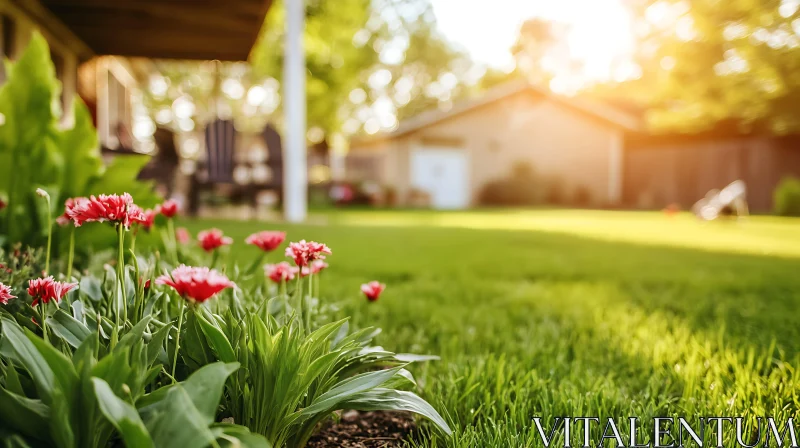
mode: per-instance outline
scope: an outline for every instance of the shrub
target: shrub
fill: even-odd
[[[543,183],[538,179],[532,166],[526,162],[517,162],[513,167],[508,177],[491,181],[484,185],[479,194],[479,201],[481,205],[502,206],[523,206],[541,204],[545,196]]]
[[[774,210],[777,215],[786,216],[800,216],[800,179],[788,177],[782,180],[775,190],[773,195],[774,205]]]
[[[47,236],[47,217],[50,212],[43,201],[37,200],[34,192],[38,186],[47,191],[51,198],[51,209],[61,208],[67,198],[103,193],[120,193],[127,191],[135,195],[142,206],[154,206],[158,199],[151,191],[151,184],[137,182],[135,177],[150,157],[142,155],[117,158],[107,168],[103,165],[91,116],[87,108],[79,98],[72,103],[75,125],[70,129],[61,129],[61,112],[52,106],[58,103],[60,87],[45,39],[39,33],[34,33],[29,45],[16,62],[7,63],[7,80],[0,88],[0,112],[6,121],[0,128],[0,200],[7,205],[0,208],[0,247],[15,242],[36,246],[42,246]]]

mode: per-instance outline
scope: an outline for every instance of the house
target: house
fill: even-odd
[[[567,196],[583,191],[589,204],[596,206],[617,205],[622,202],[624,150],[625,134],[640,129],[640,118],[608,105],[559,96],[524,82],[512,82],[491,89],[479,98],[454,105],[450,110],[428,112],[403,122],[391,133],[353,141],[345,163],[345,176],[351,180],[377,182],[393,190],[398,205],[411,205],[420,191],[428,195],[430,207],[444,209],[457,209],[477,205],[481,189],[490,182],[510,176],[516,165],[528,164],[537,172],[559,180]]]
[[[148,60],[131,58],[155,58],[238,61],[247,59],[264,21],[271,0],[231,0],[216,2],[192,2],[181,0],[0,0],[0,56],[14,60],[26,46],[34,30],[38,30],[48,41],[57,76],[62,84],[62,103],[69,106],[76,94],[82,97],[93,114],[101,146],[111,150],[132,150],[131,134],[133,112],[139,100],[140,83],[154,70]],[[66,126],[71,120],[71,108],[64,106]],[[6,78],[0,63],[0,84]]]
[[[774,190],[783,177],[800,175],[800,137],[742,133],[736,126],[727,125],[699,134],[652,134],[645,129],[641,113],[605,102],[557,95],[523,82],[512,82],[491,89],[479,98],[457,104],[447,111],[432,111],[402,122],[394,132],[353,140],[345,161],[345,179],[374,182],[393,192],[396,205],[423,205],[443,209],[457,209],[480,205],[480,194],[486,185],[511,176],[516,165],[527,164],[536,175],[556,180],[564,198],[582,198],[565,202],[583,206],[658,209],[674,203],[687,209],[713,189],[720,189],[737,179],[745,181],[750,209],[757,212],[772,211]]]

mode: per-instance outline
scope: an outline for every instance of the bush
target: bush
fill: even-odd
[[[789,177],[783,179],[776,188],[773,195],[774,205],[774,210],[777,215],[786,216],[800,216],[800,179]]]
[[[480,205],[501,206],[528,206],[542,203],[546,195],[543,183],[538,179],[532,166],[526,162],[516,162],[508,177],[491,181],[484,185],[479,194],[479,201]]]
[[[29,45],[17,61],[7,64],[7,80],[0,88],[0,112],[6,121],[0,128],[0,199],[6,206],[0,208],[0,246],[8,247],[12,242],[41,247],[47,236],[47,221],[48,211],[45,202],[35,196],[36,187],[48,192],[51,199],[51,212],[62,207],[67,198],[103,193],[121,193],[126,191],[136,196],[140,206],[153,207],[158,200],[150,184],[136,181],[137,174],[148,160],[148,156],[117,157],[107,168],[103,164],[90,112],[79,98],[72,104],[75,124],[71,129],[61,129],[61,111],[52,106],[58,104],[60,88],[46,41],[40,34],[34,33]]]

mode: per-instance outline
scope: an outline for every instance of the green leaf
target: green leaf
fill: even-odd
[[[237,359],[232,347],[227,338],[221,330],[207,321],[200,313],[195,313],[197,320],[206,339],[209,345],[215,352],[218,359],[224,362],[235,362]]]
[[[414,362],[437,361],[441,359],[439,356],[433,355],[421,355],[405,353],[399,353],[394,355],[394,357],[397,361],[409,363]]]
[[[153,447],[154,443],[149,434],[136,409],[128,403],[122,400],[114,394],[108,383],[99,378],[93,378],[92,380],[99,407],[102,413],[112,424],[117,429],[127,447]]]
[[[298,412],[298,415],[302,420],[315,414],[335,409],[340,403],[360,393],[379,386],[383,384],[392,378],[399,371],[401,367],[396,368],[364,373],[342,381],[325,393],[321,395],[309,406]]]
[[[3,421],[2,426],[13,429],[23,435],[37,439],[46,441],[48,433],[45,429],[49,427],[49,408],[39,400],[29,398],[12,393],[0,387],[0,421]]]
[[[188,395],[199,413],[203,416],[206,426],[214,421],[217,409],[227,378],[239,368],[239,363],[226,364],[221,362],[217,362],[203,367],[192,374],[183,382],[161,388],[137,400],[137,406],[143,415],[149,415],[163,405],[163,401],[172,388],[180,385]]]
[[[185,381],[181,384],[191,399],[198,411],[206,417],[206,424],[211,424],[214,420],[219,402],[222,394],[225,383],[228,377],[239,368],[239,363],[230,363],[226,364],[218,362],[204,367],[195,372]]]
[[[115,351],[124,349],[131,346],[136,342],[142,340],[144,332],[148,325],[150,321],[150,316],[144,318],[127,332],[120,340],[118,344],[114,349]]]
[[[195,406],[187,393],[179,383],[170,388],[163,400],[158,403],[144,418],[145,424],[156,447],[205,447],[214,441],[215,437],[205,422],[205,418]]]
[[[340,409],[351,409],[363,411],[373,411],[386,410],[407,411],[416,413],[429,419],[448,435],[453,433],[446,422],[434,408],[426,401],[412,392],[395,390],[383,388],[377,388],[372,390],[360,393],[352,397],[348,400],[340,404]]]
[[[96,302],[99,302],[103,300],[102,286],[100,280],[93,276],[86,276],[82,278],[81,277],[79,291],[84,294],[92,300]]]
[[[28,339],[36,348],[53,372],[57,373],[55,376],[56,383],[64,394],[72,393],[74,386],[78,381],[78,377],[74,367],[70,359],[39,337],[26,329],[26,335]],[[65,395],[66,400],[72,398]]]
[[[218,440],[220,448],[226,447],[235,448],[271,448],[272,445],[262,435],[251,433],[247,427],[231,424],[226,424],[220,423],[212,426],[211,429],[212,432]]]
[[[152,366],[159,354],[163,349],[163,343],[171,329],[171,322],[165,325],[155,333],[152,336],[147,346],[147,359],[148,365]]]
[[[52,329],[54,333],[60,337],[71,346],[75,348],[79,347],[83,342],[87,338],[91,335],[91,330],[82,323],[62,310],[58,309],[51,317],[46,319],[47,326]]]
[[[103,163],[98,149],[97,132],[94,127],[89,110],[80,98],[76,97],[73,102],[73,110],[74,124],[72,128],[64,130],[58,137],[58,145],[63,153],[64,163],[64,172],[70,175],[65,176],[61,188],[63,198],[67,198],[85,195],[89,182],[102,173]],[[57,214],[64,213],[60,209]]]
[[[4,316],[0,318],[2,322],[2,333],[4,341],[13,351],[14,360],[22,366],[29,372],[34,383],[39,396],[45,404],[51,403],[52,399],[53,391],[56,386],[55,376],[52,369],[47,362],[34,345],[25,335],[22,330],[15,321]]]

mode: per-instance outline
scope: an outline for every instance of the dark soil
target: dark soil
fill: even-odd
[[[403,442],[416,427],[412,413],[402,412],[388,412],[382,411],[370,412],[344,411],[339,421],[331,421],[324,425],[319,432],[312,437],[306,447],[311,448],[393,448],[402,446]]]

